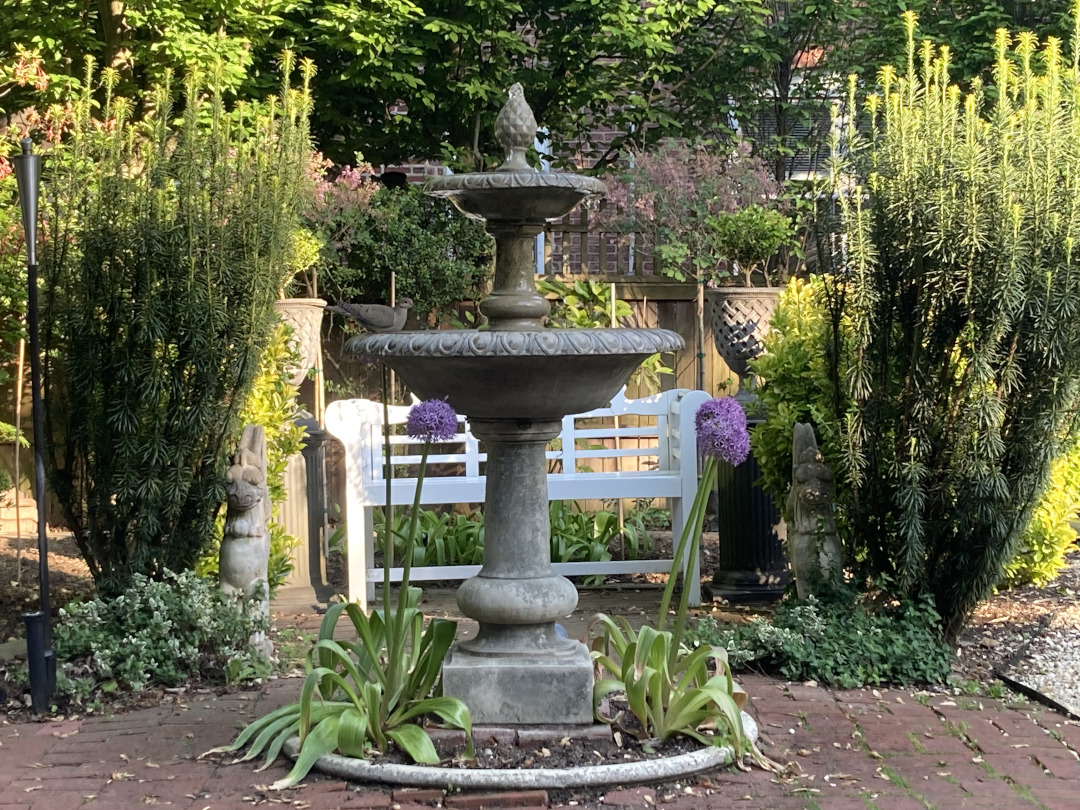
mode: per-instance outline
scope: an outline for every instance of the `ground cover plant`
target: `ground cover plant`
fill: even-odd
[[[163,572],[160,581],[136,574],[130,587],[112,599],[95,598],[71,603],[61,609],[54,633],[55,651],[60,666],[59,691],[84,700],[97,689],[107,693],[122,690],[138,691],[151,684],[173,686],[195,677],[221,683],[235,683],[269,675],[272,665],[249,641],[253,635],[268,630],[268,620],[257,611],[225,595],[214,581],[188,573]]]
[[[845,689],[872,684],[929,684],[945,682],[951,671],[953,652],[942,636],[940,618],[928,596],[918,603],[875,605],[849,588],[839,588],[818,599],[812,596],[802,602],[786,598],[769,618],[753,617],[746,623],[720,624],[711,615],[701,618],[686,633],[690,643],[724,648],[733,667],[740,670],[762,670],[791,680],[810,681]]]
[[[1074,434],[1080,406],[1080,320],[1077,316],[1080,265],[1075,236],[1080,230],[1080,73],[1076,57],[1066,59],[1059,39],[997,32],[991,87],[975,82],[967,95],[950,82],[951,51],[916,42],[916,17],[905,14],[909,38],[906,68],[881,70],[878,92],[860,100],[853,80],[831,173],[835,215],[822,208],[820,252],[838,314],[828,326],[845,332],[833,345],[850,345],[848,358],[832,357],[831,379],[841,379],[848,406],[836,415],[850,495],[844,504],[859,570],[901,601],[931,596],[948,638],[955,638],[978,602],[990,594],[1016,552],[1053,465]]]
[[[117,71],[87,69],[81,89],[71,95],[66,135],[54,146],[44,181],[42,275],[44,280],[43,343],[45,347],[46,463],[49,479],[102,596],[123,592],[134,575],[189,570],[210,537],[224,494],[224,470],[241,410],[276,322],[272,306],[291,271],[288,259],[306,195],[311,149],[307,126],[311,64],[304,64],[301,90],[290,87],[293,59],[285,55],[281,94],[264,104],[227,108],[220,91],[204,92],[206,84],[221,88],[220,65],[209,75],[192,72],[185,81],[185,108],[173,114],[171,85],[165,83],[140,100],[116,96]],[[140,103],[155,112],[137,123],[131,116]]]

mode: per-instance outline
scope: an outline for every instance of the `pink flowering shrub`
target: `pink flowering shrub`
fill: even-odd
[[[749,144],[741,140],[732,147],[689,146],[682,142],[668,141],[652,151],[632,154],[630,168],[616,177],[604,179],[608,187],[605,204],[592,220],[607,232],[638,235],[637,247],[650,251],[661,272],[682,281],[689,277],[714,282],[742,273],[750,283],[749,272],[765,268],[759,257],[773,254],[782,244],[789,243],[792,230],[782,200],[783,190],[770,173],[767,164],[752,154]],[[745,240],[748,234],[766,242],[763,249],[746,251]],[[752,255],[749,267],[737,267]],[[738,235],[744,244],[738,245],[731,235]]]

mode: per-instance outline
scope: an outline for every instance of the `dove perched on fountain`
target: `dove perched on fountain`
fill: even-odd
[[[407,297],[401,297],[395,307],[373,304],[358,304],[343,302],[325,307],[328,311],[345,316],[355,321],[367,331],[377,333],[402,331],[407,316],[407,312],[413,305],[413,301]]]

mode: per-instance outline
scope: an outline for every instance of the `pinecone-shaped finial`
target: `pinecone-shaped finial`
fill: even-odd
[[[499,113],[495,125],[495,135],[498,142],[507,152],[505,161],[499,169],[505,171],[526,171],[530,169],[526,160],[527,149],[534,144],[535,136],[538,126],[532,111],[524,98],[523,88],[520,83],[516,83],[509,89],[509,99]]]

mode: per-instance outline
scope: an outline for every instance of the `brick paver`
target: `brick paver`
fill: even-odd
[[[195,694],[181,704],[165,705],[117,716],[0,726],[0,810],[132,810],[155,806],[184,810],[226,810],[273,805],[310,810],[417,810],[434,807],[595,807],[603,810],[664,807],[673,810],[906,810],[950,810],[954,808],[1073,810],[1080,808],[1080,724],[1035,704],[897,690],[835,690],[748,675],[741,682],[750,696],[749,709],[760,725],[763,752],[785,768],[783,772],[720,770],[674,784],[586,791],[454,792],[416,791],[352,784],[313,773],[300,788],[273,794],[265,787],[288,772],[281,761],[256,774],[253,764],[197,760],[200,752],[229,742],[245,723],[297,697],[300,680],[278,679],[260,690],[227,695]]]

